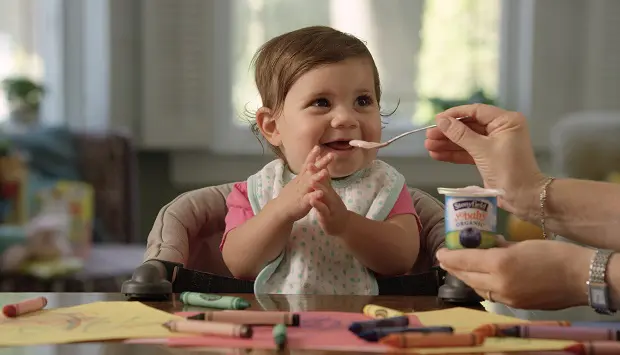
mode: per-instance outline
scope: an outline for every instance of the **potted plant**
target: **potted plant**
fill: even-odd
[[[9,77],[2,81],[2,85],[10,111],[10,120],[13,124],[30,126],[38,124],[39,118],[39,109],[45,93],[45,88],[40,84],[26,77]]]

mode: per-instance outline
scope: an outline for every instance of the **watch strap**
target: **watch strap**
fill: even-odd
[[[589,279],[587,283],[588,287],[589,304],[597,313],[606,314],[611,314],[615,313],[611,306],[611,302],[609,290],[606,280],[607,265],[611,256],[614,252],[610,250],[597,249],[591,261],[589,271]]]

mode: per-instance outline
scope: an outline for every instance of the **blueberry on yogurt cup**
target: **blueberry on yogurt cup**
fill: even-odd
[[[438,193],[445,195],[445,225],[446,247],[450,249],[479,248],[485,249],[496,246],[497,208],[497,197],[503,194],[503,190],[487,189],[476,186],[470,186],[463,188],[438,188]]]
[[[459,241],[461,245],[465,248],[475,248],[479,247],[482,241],[482,235],[481,231],[474,227],[469,227],[462,229],[459,233]]]

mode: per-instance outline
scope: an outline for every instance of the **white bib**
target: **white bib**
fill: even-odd
[[[273,261],[264,267],[255,280],[254,290],[256,294],[349,294],[378,295],[378,286],[373,273],[358,261],[340,238],[328,235],[321,228],[316,217],[316,212],[313,208],[309,214],[294,223],[290,238],[281,254]],[[349,210],[374,220],[384,220],[392,209],[405,183],[404,177],[389,165],[379,160],[375,160],[369,166],[348,177],[332,181],[332,186]],[[255,216],[271,200],[278,196],[283,187],[296,176],[288,170],[283,161],[278,159],[271,162],[248,179],[248,197]]]

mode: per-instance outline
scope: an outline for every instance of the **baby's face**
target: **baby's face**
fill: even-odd
[[[321,146],[321,157],[331,152],[335,160],[327,167],[332,178],[345,177],[365,167],[376,158],[376,150],[367,150],[351,146],[347,143],[353,139],[379,142],[381,137],[381,119],[376,95],[372,64],[368,59],[349,59],[342,62],[318,67],[301,76],[293,85],[287,95],[280,115],[276,120],[281,142],[280,148],[294,173],[298,173],[311,149],[316,145]]]

